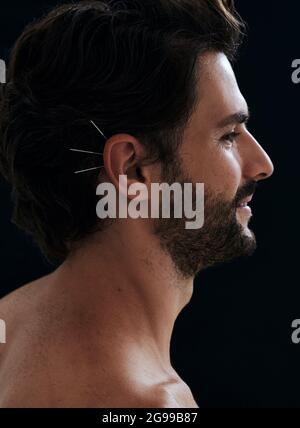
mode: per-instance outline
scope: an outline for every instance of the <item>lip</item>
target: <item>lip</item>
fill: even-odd
[[[251,207],[250,207],[247,205],[243,206],[239,206],[237,209],[238,212],[243,214],[246,215],[252,216],[252,212]]]
[[[253,197],[253,195],[252,195],[248,197],[243,199],[239,204],[237,208],[247,208],[247,206],[242,206],[245,204],[247,204],[251,202]],[[248,208],[251,210],[249,206]]]

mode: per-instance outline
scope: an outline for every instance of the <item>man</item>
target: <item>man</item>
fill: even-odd
[[[194,275],[209,266],[253,253],[256,245],[254,233],[249,229],[251,211],[248,206],[258,182],[271,176],[274,169],[271,160],[247,129],[248,107],[239,89],[231,66],[241,33],[241,24],[231,2],[223,0],[141,0],[137,1],[85,2],[60,7],[27,28],[18,40],[11,55],[1,112],[1,170],[13,186],[15,207],[13,221],[32,235],[48,259],[59,262],[59,267],[51,274],[23,287],[7,296],[0,302],[0,318],[6,321],[7,341],[0,349],[0,406],[5,407],[198,407],[189,388],[172,367],[170,360],[170,342],[175,319],[192,297]],[[143,183],[149,190],[152,183],[205,183],[205,219],[203,227],[197,230],[185,229],[185,218],[121,218],[101,220],[96,216],[96,188],[99,183],[112,183],[120,193],[119,176],[126,175],[128,185]]]

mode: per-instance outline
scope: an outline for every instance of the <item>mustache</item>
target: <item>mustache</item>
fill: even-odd
[[[235,206],[238,206],[241,202],[245,198],[254,194],[258,186],[258,182],[254,181],[250,181],[252,182],[249,182],[240,188],[237,192],[234,202]]]

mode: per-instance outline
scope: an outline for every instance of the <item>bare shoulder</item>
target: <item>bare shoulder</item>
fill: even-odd
[[[5,340],[8,335],[12,338],[18,326],[22,320],[24,315],[25,317],[29,307],[32,303],[32,299],[30,291],[32,287],[32,283],[24,286],[14,291],[0,299],[0,316],[1,324],[4,329],[5,326]],[[9,347],[7,343],[7,346],[0,347],[0,353]]]
[[[28,284],[9,294],[0,300],[0,318],[2,326],[2,335],[4,340],[0,341],[0,408],[8,397],[16,396],[17,388],[17,383],[21,388],[22,382],[27,383],[30,377],[33,384],[35,379],[38,379],[38,374],[41,367],[35,366],[36,355],[41,355],[42,345],[43,341],[38,331],[38,326],[36,321],[39,315],[37,311],[39,296],[43,291],[44,278]]]
[[[8,294],[0,299],[0,316],[6,316],[12,319],[16,313],[23,310],[23,313],[30,306],[34,303],[34,301],[43,290],[43,284],[47,282],[47,276],[46,276],[37,280],[24,285],[16,290]]]
[[[0,318],[2,321],[2,325],[5,325],[6,329],[7,343],[5,349],[9,348],[9,343],[12,342],[18,331],[23,330],[27,323],[30,323],[31,315],[33,312],[33,308],[37,306],[36,304],[43,290],[43,285],[46,280],[45,277],[25,285],[7,295],[0,300]]]
[[[188,386],[178,377],[169,377],[161,383],[142,384],[143,375],[129,369],[119,363],[105,348],[101,339],[98,346],[91,346],[82,317],[71,316],[63,302],[70,301],[60,295],[54,298],[47,284],[48,278],[44,277],[21,288],[0,300],[0,318],[6,323],[6,344],[0,344],[0,407],[65,407],[144,408],[173,408],[198,407]]]

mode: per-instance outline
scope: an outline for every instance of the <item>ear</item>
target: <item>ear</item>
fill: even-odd
[[[154,174],[155,169],[153,165],[143,165],[141,161],[145,154],[145,149],[138,139],[128,134],[118,134],[113,136],[106,142],[103,153],[103,159],[107,177],[118,190],[120,190],[119,185],[119,178],[122,174],[127,176],[127,187],[135,183],[144,184],[149,190],[151,183],[155,179]],[[131,199],[134,196],[127,196]]]

